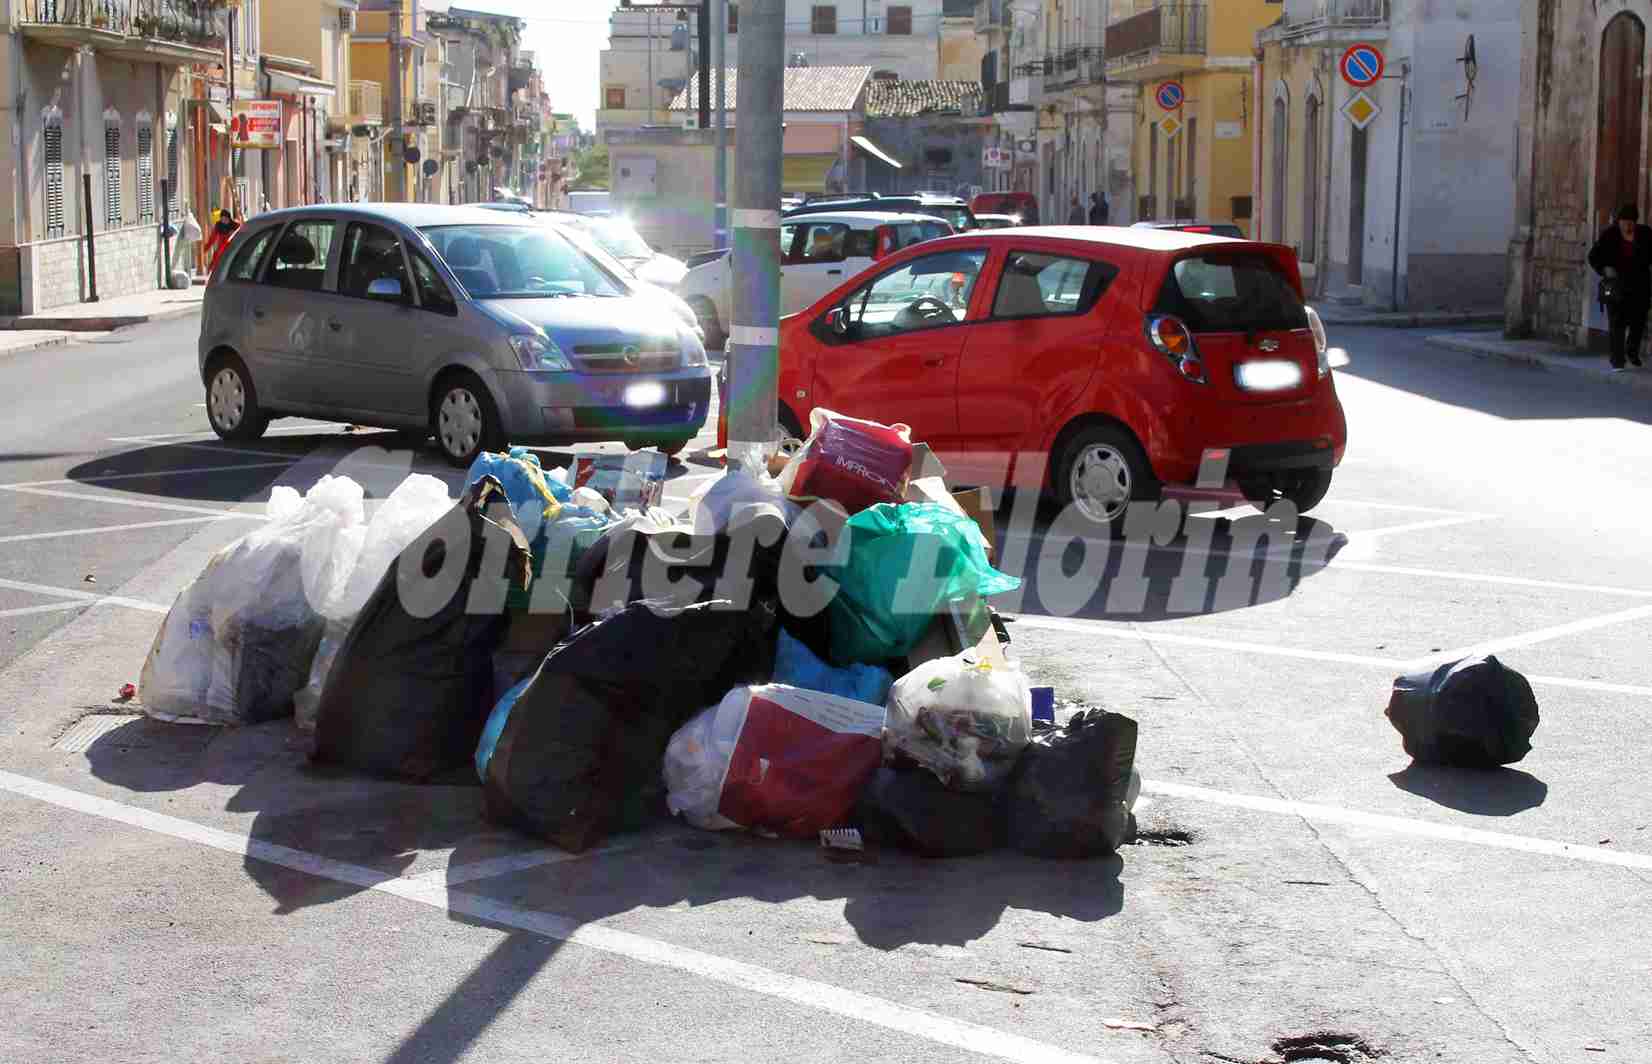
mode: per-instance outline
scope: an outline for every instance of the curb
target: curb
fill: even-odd
[[[99,317],[53,317],[45,315],[0,319],[0,330],[20,331],[49,330],[72,332],[106,332],[129,326],[190,316],[200,313],[201,303],[194,303],[165,308],[150,313],[126,315],[110,315]]]
[[[1652,372],[1643,371],[1614,374],[1608,369],[1592,364],[1585,364],[1582,358],[1528,351],[1502,349],[1450,336],[1430,336],[1424,338],[1424,343],[1436,348],[1470,356],[1483,360],[1490,360],[1571,374],[1583,379],[1592,379],[1635,391],[1652,392]]]
[[[68,345],[73,338],[70,334],[42,339],[21,345],[9,346],[0,343],[0,359],[12,354],[25,353],[43,349]]]
[[[1466,327],[1502,327],[1505,320],[1503,313],[1463,313],[1453,314],[1421,312],[1412,314],[1350,315],[1328,315],[1321,310],[1321,321],[1328,326],[1385,328],[1406,329]]]

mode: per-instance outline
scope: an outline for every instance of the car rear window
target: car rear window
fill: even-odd
[[[1173,264],[1163,286],[1156,310],[1181,317],[1195,333],[1238,332],[1260,329],[1299,329],[1308,327],[1305,307],[1285,271],[1269,256],[1254,252],[1225,253],[1213,252],[1181,258]]]

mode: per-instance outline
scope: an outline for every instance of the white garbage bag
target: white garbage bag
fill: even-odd
[[[302,498],[290,486],[272,489],[267,523],[218,552],[194,581],[179,595],[159,630],[140,677],[140,696],[145,713],[162,720],[214,724],[246,724],[274,719],[291,712],[295,692],[303,686],[324,628],[322,604],[338,593],[353,555],[353,535],[364,523],[363,489],[348,477],[325,476]]]
[[[980,659],[972,649],[959,654],[927,661],[896,681],[889,695],[885,751],[903,754],[934,772],[947,786],[960,790],[988,790],[1002,783],[1014,768],[1017,758],[1031,740],[1031,689],[1026,677],[1015,664],[995,664]]]
[[[414,474],[401,481],[360,531],[355,550],[334,595],[325,600],[321,611],[327,620],[306,683],[294,696],[295,721],[302,730],[313,730],[325,679],[355,619],[393,563],[403,550],[447,513],[454,503],[441,479],[425,474]]]

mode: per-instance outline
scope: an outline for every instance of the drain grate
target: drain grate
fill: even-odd
[[[51,749],[68,753],[84,752],[101,737],[129,723],[141,719],[138,715],[95,714],[82,719],[72,726],[51,745]]]
[[[1271,1045],[1283,1062],[1333,1062],[1337,1064],[1354,1064],[1375,1059],[1382,1054],[1356,1035],[1330,1032],[1316,1032],[1310,1034],[1280,1038]]]

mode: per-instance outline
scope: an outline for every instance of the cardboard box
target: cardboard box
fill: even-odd
[[[995,512],[992,506],[989,488],[976,488],[961,492],[950,492],[939,477],[926,477],[910,480],[904,501],[914,503],[931,503],[942,506],[972,520],[980,530],[987,544],[989,560],[996,562]]]
[[[909,468],[909,478],[914,480],[922,478],[939,478],[944,482],[947,471],[944,465],[925,442],[913,443],[911,464]]]
[[[981,659],[995,665],[1008,665],[1002,645],[992,624],[986,601],[974,596],[952,604],[937,616],[917,646],[906,657],[906,670],[910,671],[923,663],[937,658],[953,656],[967,649],[974,649]]]
[[[663,453],[650,449],[624,455],[583,453],[575,456],[570,488],[590,487],[601,495],[618,514],[630,508],[644,511],[661,503],[668,461]]]

